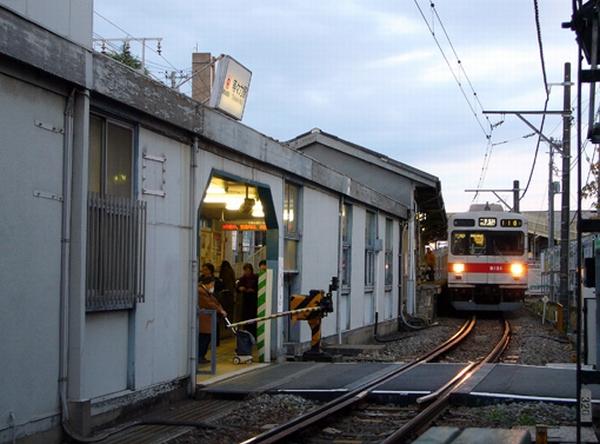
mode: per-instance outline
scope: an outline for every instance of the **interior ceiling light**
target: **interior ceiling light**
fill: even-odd
[[[264,212],[261,201],[256,201],[254,206],[252,209],[252,217],[259,218],[264,218]]]

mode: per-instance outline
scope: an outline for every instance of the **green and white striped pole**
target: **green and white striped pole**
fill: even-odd
[[[258,318],[267,317],[270,313],[270,298],[267,298],[268,290],[267,282],[268,280],[269,271],[260,271],[258,279],[258,301],[257,314]],[[270,341],[269,326],[268,322],[263,321],[257,323],[257,348],[258,350],[259,362],[270,362]]]

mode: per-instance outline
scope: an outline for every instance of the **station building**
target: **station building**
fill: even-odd
[[[0,442],[35,435],[49,441],[61,439],[61,421],[80,434],[158,397],[191,395],[197,382],[197,277],[200,264],[230,262],[239,277],[242,264],[266,260],[271,282],[267,300],[271,313],[288,309],[290,295],[326,288],[333,276],[339,277],[342,287],[334,295],[334,312],[323,321],[323,336],[330,342],[356,342],[370,335],[378,312],[382,331],[394,329],[404,300],[414,312],[416,257],[419,243],[443,229],[445,217],[438,178],[321,132],[304,135],[283,144],[92,50],[92,0],[54,0],[42,3],[0,0],[0,125],[3,173],[0,177],[0,224],[2,303],[0,322],[2,365],[0,369]],[[310,340],[309,326],[280,318],[270,323],[269,348],[271,362],[306,348]],[[352,163],[321,155],[318,151],[339,146],[355,151]],[[387,177],[382,183],[373,183],[350,167],[356,161]],[[222,343],[234,340],[223,331]]]

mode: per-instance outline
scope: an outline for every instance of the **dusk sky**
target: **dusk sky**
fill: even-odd
[[[175,68],[190,71],[193,50],[230,54],[252,71],[252,80],[243,123],[283,142],[316,127],[339,137],[380,152],[440,177],[447,211],[465,211],[474,196],[463,189],[478,187],[487,141],[413,1],[296,0],[219,2],[172,0],[168,2],[153,0],[135,1],[95,0],[94,33],[96,38],[126,37],[124,33],[101,17],[105,17],[135,37],[162,37],[162,58],[147,49],[150,72],[164,80],[164,71]],[[434,4],[484,109],[542,110],[545,98],[535,25],[533,0],[440,0]],[[505,121],[492,132],[493,149],[483,188],[511,188],[513,178],[526,185],[538,137],[525,137],[533,132],[514,116],[490,116],[491,122]],[[576,45],[573,31],[561,29],[561,23],[569,21],[571,2],[560,0],[540,0],[540,17],[548,83],[562,83],[563,63],[572,62],[572,79],[576,78]],[[547,209],[548,146],[542,142],[530,188],[521,204],[522,209],[539,210]],[[442,47],[487,132],[486,122],[438,22],[427,0],[418,2]],[[544,133],[551,137],[562,137],[560,116],[547,117]],[[559,85],[551,87],[549,109],[562,109],[563,91]],[[571,195],[575,206],[576,179],[573,167]],[[497,201],[492,194],[480,194],[478,201]],[[592,157],[592,145],[587,145],[584,159]],[[584,160],[584,181],[588,175],[589,160]],[[132,45],[132,52],[141,54],[140,46]],[[572,91],[572,102],[575,106],[576,86]],[[573,142],[572,159],[576,160],[576,148]],[[540,119],[534,116],[531,121],[537,125]],[[502,196],[510,202],[510,193]]]

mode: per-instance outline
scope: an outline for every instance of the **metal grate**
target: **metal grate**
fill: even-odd
[[[88,218],[86,276],[86,311],[119,310],[133,308],[136,302],[144,302],[146,226],[146,203],[128,198],[113,196],[102,196],[97,193],[88,193]]]

